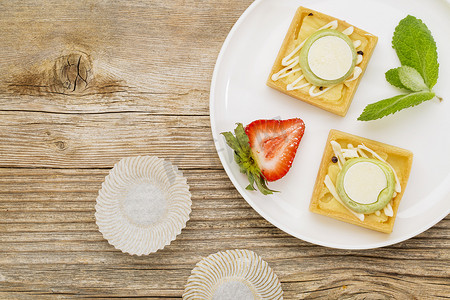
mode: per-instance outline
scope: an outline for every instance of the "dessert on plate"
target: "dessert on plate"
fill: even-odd
[[[377,37],[344,21],[310,9],[299,7],[292,21],[267,81],[267,85],[288,95],[338,115],[345,116],[377,42]]]
[[[408,181],[412,163],[413,155],[410,151],[400,148],[335,130],[331,130],[329,134],[310,203],[310,211],[374,230],[386,233],[392,232],[398,208]]]

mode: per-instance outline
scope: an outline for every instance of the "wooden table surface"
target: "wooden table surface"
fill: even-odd
[[[252,1],[248,0],[214,1],[185,0],[159,1],[0,1],[0,298],[102,298],[139,297],[155,299],[180,298],[191,270],[203,257],[221,250],[240,248],[254,251],[267,261],[279,277],[286,299],[340,298],[373,299],[425,299],[450,297],[450,216],[415,238],[388,247],[361,251],[338,250],[317,246],[290,236],[272,225],[256,213],[236,191],[223,169],[215,150],[211,134],[209,111],[209,87],[217,55],[231,27]],[[104,178],[115,163],[125,156],[154,155],[168,159],[184,172],[192,193],[192,212],[186,228],[170,246],[149,256],[137,257],[122,253],[103,239],[95,223],[95,201]]]

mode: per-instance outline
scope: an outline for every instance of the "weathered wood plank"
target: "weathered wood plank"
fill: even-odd
[[[193,191],[193,214],[182,234],[169,246],[149,257],[138,257],[125,255],[108,244],[97,230],[93,217],[96,193],[108,169],[3,169],[0,178],[0,191],[8,184],[9,192],[0,193],[0,210],[2,217],[0,224],[0,273],[11,282],[17,282],[19,274],[24,285],[15,286],[13,290],[30,296],[43,295],[66,293],[66,297],[79,296],[159,296],[176,297],[180,295],[190,270],[203,257],[220,250],[239,248],[246,248],[257,252],[267,260],[280,277],[287,299],[356,296],[364,295],[370,297],[380,296],[407,299],[413,297],[442,296],[449,292],[447,282],[449,271],[442,273],[442,268],[448,271],[450,264],[449,259],[441,261],[441,268],[436,269],[435,261],[448,256],[449,239],[448,218],[433,228],[415,238],[390,247],[363,251],[348,251],[318,247],[289,236],[262,219],[238,195],[222,170],[184,170]],[[143,277],[155,283],[144,286],[143,282],[134,282],[139,291],[131,287],[119,287],[123,275]],[[27,198],[39,191],[50,191],[46,202],[40,197]],[[210,198],[209,195],[216,194],[220,189],[227,198]],[[174,279],[166,283],[159,282],[160,276],[169,276]],[[80,281],[89,273],[91,279],[80,286]],[[20,198],[17,202],[7,198],[12,194]],[[52,279],[53,285],[47,285],[48,278]],[[64,190],[74,191],[78,188],[77,192],[63,193]],[[80,276],[73,278],[74,269]],[[75,293],[72,286],[79,286]],[[26,181],[29,186],[23,191]],[[428,292],[436,290],[433,295]],[[77,199],[69,199],[77,195]]]
[[[2,28],[2,40],[0,68],[3,75],[0,80],[0,106],[5,110],[43,111],[85,113],[136,111],[163,114],[209,115],[208,101],[210,78],[219,49],[228,31],[250,1],[234,1],[228,5],[207,4],[197,1],[147,2],[136,5],[120,2],[76,2],[67,1],[34,3],[18,1],[1,4],[0,28]],[[62,79],[59,70],[73,58],[75,66],[79,57],[88,71],[83,81],[78,79],[78,87],[74,88],[73,79],[64,72]],[[27,30],[32,22],[34,30]],[[73,84],[65,84],[67,80]]]
[[[222,168],[215,149],[209,125],[209,116],[176,116],[154,115],[147,113],[119,113],[74,115],[68,114],[49,114],[34,112],[0,112],[0,165],[4,167],[30,167],[71,168],[110,168],[123,157],[142,155],[154,155],[169,159],[181,168]]]
[[[99,71],[105,71],[110,77],[118,76],[120,81],[129,82],[143,90],[158,92],[176,91],[182,87],[196,86],[199,82],[209,82],[209,76],[205,76],[212,70],[217,52],[231,26],[249,3],[248,1],[234,1],[228,5],[208,4],[198,1],[178,1],[169,3],[153,2],[135,6],[119,1],[110,3],[94,2],[87,6],[85,2],[74,3],[69,1],[35,3],[16,1],[2,4],[3,15],[0,20],[4,42],[1,52],[4,58],[0,66],[18,69],[31,65],[37,65],[72,50],[87,54],[94,66],[92,72],[98,67]],[[29,23],[33,23],[33,30],[28,30]],[[7,74],[13,76],[17,72],[10,72]]]

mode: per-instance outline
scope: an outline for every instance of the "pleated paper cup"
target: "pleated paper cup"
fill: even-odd
[[[277,276],[266,262],[254,252],[247,250],[227,250],[229,251],[220,252],[213,254],[200,261],[193,270],[189,278],[183,294],[183,299],[188,300],[208,299],[215,300],[229,300],[278,299],[283,300],[283,292]]]
[[[168,161],[154,156],[140,156],[125,158],[118,162],[107,175],[97,198],[95,218],[100,231],[108,242],[116,248],[124,252],[134,255],[147,255],[165,247],[171,243],[186,225],[191,211],[191,196],[186,179],[178,169]]]

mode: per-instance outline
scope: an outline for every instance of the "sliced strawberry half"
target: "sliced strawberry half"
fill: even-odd
[[[274,181],[283,177],[289,170],[291,166],[301,139],[304,133],[305,127],[304,122],[298,118],[284,120],[257,120],[251,123],[244,128],[242,124],[238,123],[233,136],[233,132],[222,132],[228,145],[234,150],[234,159],[239,166],[242,173],[246,174],[250,183],[245,189],[255,190],[254,186],[255,182],[260,191],[264,194],[271,194],[276,191],[267,188],[266,181]]]
[[[263,175],[267,181],[274,181],[279,179],[286,175],[292,165],[295,156],[300,142],[304,133],[305,125],[301,119],[297,118],[285,120],[256,120],[245,127],[245,131],[248,137],[253,156]]]

